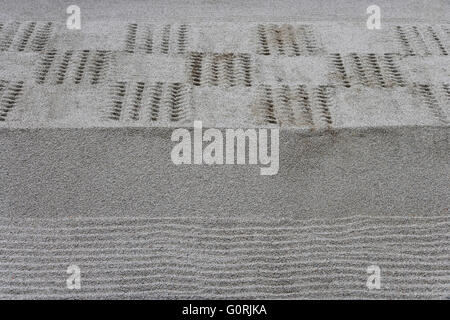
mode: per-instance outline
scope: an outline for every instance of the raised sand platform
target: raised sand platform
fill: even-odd
[[[382,30],[368,30],[366,9],[371,3],[344,0],[339,7],[324,1],[245,2],[179,1],[132,2],[76,1],[81,10],[81,30],[66,29],[66,2],[41,1],[37,8],[33,1],[4,1],[0,13],[0,298],[279,298],[448,298],[450,286],[449,241],[450,157],[450,43],[449,4],[445,1],[377,1],[382,11]],[[194,120],[202,121],[204,128],[280,128],[279,172],[274,176],[262,176],[258,165],[175,165],[170,159],[173,129],[182,127],[192,129]],[[66,289],[67,266],[80,266],[82,289]],[[381,267],[381,289],[369,290],[366,285],[368,265]]]

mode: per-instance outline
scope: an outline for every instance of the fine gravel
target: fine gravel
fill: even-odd
[[[366,27],[368,1],[190,1],[38,1],[1,1],[0,21],[0,299],[211,299],[361,299],[448,299],[450,295],[450,156],[450,7],[448,1],[380,1],[382,29],[369,31]],[[280,129],[278,174],[270,176],[260,175],[260,165],[175,165],[171,159],[173,130],[182,127],[191,131],[195,120],[201,120],[204,128],[218,128],[225,136],[226,128]],[[81,8],[82,30],[68,30],[65,24],[66,8],[74,3]],[[67,289],[68,267],[75,265],[81,269],[81,289]],[[368,267],[376,265],[381,269],[381,288],[367,288]]]

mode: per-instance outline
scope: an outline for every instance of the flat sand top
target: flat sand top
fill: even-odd
[[[126,2],[80,1],[81,17],[81,30],[69,30],[66,26],[65,4],[34,7],[34,2],[23,1],[19,6],[7,0],[0,15],[0,127],[29,127],[192,126],[193,120],[202,120],[206,127],[232,127],[277,126],[310,130],[326,128],[404,126],[447,126],[449,122],[450,76],[450,26],[448,22],[449,5],[443,1],[429,1],[423,9],[420,1],[380,2],[382,23],[380,31],[366,28],[366,5],[357,1],[346,1],[335,8],[324,1],[283,1],[274,6],[267,2],[245,2],[244,6],[235,2],[196,1],[182,2]]]

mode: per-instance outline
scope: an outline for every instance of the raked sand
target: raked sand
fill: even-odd
[[[14,1],[4,0],[0,14],[0,299],[90,298],[191,299],[221,298],[331,298],[394,298],[447,299],[450,295],[449,199],[450,45],[449,3],[441,1],[377,1],[382,17],[382,30],[368,30],[366,8],[373,3],[362,1],[263,1],[76,1],[81,10],[82,30],[68,30],[65,25],[67,1]],[[181,127],[191,129],[195,120],[200,120],[205,128],[256,128],[280,129],[279,172],[272,176],[262,176],[258,165],[176,165],[171,161],[172,131]],[[75,264],[81,269],[81,290],[66,288],[67,268]],[[367,289],[368,267],[374,265],[381,267],[381,289]]]

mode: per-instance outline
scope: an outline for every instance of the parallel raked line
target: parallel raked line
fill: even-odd
[[[382,290],[352,289],[340,288],[342,289],[334,291],[326,290],[311,290],[294,293],[278,293],[278,294],[254,292],[243,292],[239,294],[203,294],[174,290],[165,290],[162,293],[159,289],[150,291],[150,290],[138,292],[90,293],[81,294],[73,291],[69,292],[63,290],[60,294],[50,293],[43,295],[39,293],[34,294],[8,295],[0,295],[0,299],[18,299],[22,300],[39,299],[137,299],[148,299],[149,297],[157,299],[182,299],[186,300],[195,299],[204,299],[205,296],[220,299],[230,299],[234,300],[243,299],[297,299],[301,298],[308,299],[340,299],[338,298],[352,299],[439,299],[443,297],[441,292],[430,293],[405,292],[402,290],[392,290],[386,291]]]
[[[172,229],[181,231],[183,234],[189,231],[194,231],[203,233],[207,232],[216,234],[218,232],[228,232],[238,236],[235,232],[255,232],[257,236],[262,232],[268,232],[266,231],[285,233],[300,231],[305,230],[309,231],[317,229],[321,231],[325,229],[337,229],[345,226],[320,226],[322,225],[312,226],[288,227],[284,228],[267,226],[266,228],[261,227],[256,229],[253,227],[236,229],[230,228],[209,228],[209,226],[201,227],[169,225],[157,225],[150,224],[146,225],[138,225],[133,227],[120,225],[108,227],[97,226],[89,227],[59,227],[50,228],[42,227],[21,226],[13,225],[0,225],[0,232],[5,232],[38,231],[42,234],[54,235],[55,231],[64,231],[66,234],[54,236],[73,236],[66,232],[75,232],[84,235],[97,235],[90,232],[95,231],[102,231],[110,233],[117,232],[133,232],[135,235],[137,230],[141,229],[145,230],[151,228],[152,230],[161,228],[165,230],[155,231],[150,232],[155,233],[165,231]],[[411,229],[418,230],[434,228],[443,226],[450,227],[450,221],[436,222],[431,225],[411,224],[405,224],[394,226],[387,224],[379,224],[372,226],[354,228],[355,226],[364,225],[364,222],[355,223],[349,230],[333,230],[333,232],[319,232],[315,231],[315,234],[325,234],[348,233],[373,230],[379,231],[381,229],[384,231],[391,229]],[[99,235],[103,233],[96,233]]]
[[[215,217],[209,221],[220,224],[221,223],[237,223],[252,222],[255,224],[266,224],[274,222],[282,223],[282,222],[309,223],[313,221],[317,221],[326,222],[331,224],[338,220],[358,220],[358,221],[367,219],[374,220],[385,220],[389,219],[394,220],[399,220],[399,219],[408,221],[413,220],[430,220],[443,219],[448,221],[449,217],[445,215],[425,216],[409,216],[401,215],[403,216],[390,215],[386,216],[380,215],[373,216],[367,215],[351,215],[353,216],[323,218],[305,218],[291,219],[287,218],[273,219],[267,219],[268,222],[262,221],[255,221],[250,219],[236,218],[225,218]],[[209,220],[202,217],[188,217],[182,216],[160,217],[128,216],[78,216],[74,217],[44,217],[40,218],[28,217],[23,217],[17,221],[22,221],[28,223],[32,221],[46,221],[50,222],[73,221],[81,220],[84,221],[113,220],[117,220],[119,222],[123,220],[142,221],[156,222],[161,221],[172,221],[180,223],[184,223],[187,221],[202,222]],[[13,218],[1,216],[0,220],[10,221],[14,221]]]
[[[322,230],[326,228],[334,229],[344,227],[353,227],[359,225],[364,225],[372,222],[376,224],[375,228],[381,224],[374,219],[370,221],[364,218],[353,217],[352,220],[358,220],[353,222],[339,224],[335,222],[330,225],[331,220],[325,221],[329,223],[314,224],[305,225],[297,220],[269,221],[265,223],[252,222],[253,226],[243,227],[240,226],[236,227],[237,222],[233,221],[227,223],[222,227],[217,227],[220,221],[211,222],[187,223],[183,222],[182,219],[173,221],[176,223],[159,223],[155,221],[148,220],[144,225],[142,220],[133,221],[140,224],[137,226],[130,226],[132,221],[118,221],[110,226],[105,226],[97,222],[93,225],[83,226],[77,224],[73,227],[61,227],[61,225],[71,224],[75,224],[77,221],[69,220],[63,221],[53,220],[55,225],[53,228],[37,226],[33,226],[25,219],[21,221],[21,224],[27,223],[25,226],[14,223],[2,223],[0,218],[0,227],[21,229],[25,230],[48,231],[55,231],[55,228],[64,231],[71,231],[78,232],[83,230],[92,228],[100,230],[104,229],[107,230],[124,228],[127,230],[138,228],[149,227],[153,229],[158,228],[178,228],[182,230],[190,229],[195,230],[200,230],[203,232],[216,232],[221,231],[234,232],[243,231],[247,232],[252,231],[259,232],[265,230],[271,230],[283,232],[294,230],[308,230],[318,228]],[[381,225],[386,227],[400,228],[403,224],[391,226],[391,224],[397,222],[387,219],[383,219],[386,220],[386,225]],[[445,220],[437,223],[445,223],[450,222],[450,217],[437,217],[437,220]],[[406,220],[409,224],[405,224],[405,228],[409,226],[414,227],[418,225],[409,222],[415,219],[412,217]],[[246,225],[251,221],[242,221],[238,225]],[[45,219],[39,221],[44,223]],[[424,220],[420,223],[427,223]],[[125,227],[123,222],[127,222]]]
[[[67,259],[72,259],[92,261],[100,260],[101,261],[117,258],[126,259],[133,259],[137,262],[136,258],[144,259],[144,261],[162,259],[167,260],[176,259],[185,261],[177,250],[164,250],[165,254],[160,252],[156,253],[154,249],[147,248],[145,249],[138,249],[130,250],[126,249],[118,250],[113,250],[115,254],[109,254],[102,251],[92,255],[88,254],[75,254],[71,251],[64,255],[51,255],[47,254],[33,255],[28,254],[22,255],[15,253],[12,255],[4,255],[4,261],[13,260],[26,260],[41,261],[38,263],[54,262],[60,260],[67,261]],[[367,250],[363,251],[353,250],[349,252],[342,253],[334,251],[332,256],[336,258],[342,256],[349,259],[352,257],[359,257],[363,256],[375,260],[381,255],[385,261],[392,261],[389,259],[399,258],[422,259],[428,262],[435,260],[450,261],[450,253],[441,254],[436,251],[429,251],[427,255],[415,255],[404,251],[397,253],[391,251],[383,252],[379,252],[375,250]],[[287,258],[309,258],[317,256],[323,256],[323,253],[329,253],[329,250],[323,251],[317,250],[306,253],[303,251],[297,255],[283,255]],[[230,257],[224,256],[229,261],[247,261],[266,260],[271,259],[263,255],[253,255],[245,258]],[[130,254],[130,251],[136,251],[141,253],[135,254]],[[167,252],[173,252],[173,254],[167,254]],[[119,253],[121,251],[124,253]]]
[[[79,261],[75,261],[86,268],[90,266],[100,268],[104,267],[110,269],[114,266],[118,266],[117,270],[131,270],[138,269],[140,270],[157,268],[161,266],[169,267],[192,268],[193,271],[202,269],[209,270],[220,270],[220,268],[241,270],[246,267],[257,267],[262,269],[266,267],[269,269],[273,266],[282,267],[315,266],[319,265],[341,268],[347,268],[351,269],[355,266],[359,266],[371,261],[383,261],[384,265],[403,270],[403,267],[412,269],[414,268],[428,270],[432,270],[425,268],[437,267],[442,268],[436,270],[446,270],[450,271],[450,266],[443,261],[435,262],[419,262],[412,259],[399,259],[405,262],[388,261],[381,259],[336,259],[332,257],[320,257],[323,259],[314,258],[307,261],[287,262],[278,261],[274,257],[272,261],[266,262],[254,262],[248,261],[247,263],[221,262],[208,263],[206,258],[202,261],[199,257],[196,262],[178,262],[164,261],[126,261],[122,260],[112,261],[107,260],[102,264],[97,262],[93,263]],[[13,270],[17,270],[17,272],[27,272],[27,269],[35,271],[37,274],[51,272],[45,268],[59,268],[62,266],[67,266],[67,263],[39,264],[11,263],[6,264],[2,263],[0,273]],[[128,269],[124,267],[129,265],[135,268]],[[411,266],[411,261],[415,261],[413,266]],[[33,268],[41,268],[41,270],[36,270]],[[200,260],[203,263],[199,264]],[[140,264],[142,267],[138,268]]]

